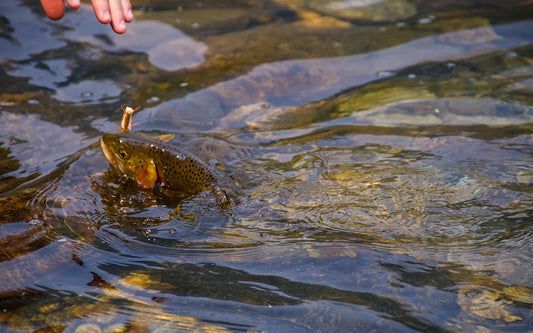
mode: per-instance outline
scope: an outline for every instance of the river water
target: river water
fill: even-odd
[[[3,1],[0,11],[0,332],[350,332],[415,331],[522,332],[533,331],[533,10],[530,1],[475,1],[383,0],[379,1],[285,0],[164,1],[134,1],[135,20],[122,36],[97,23],[88,3],[56,23],[47,19],[36,1]],[[143,106],[134,116],[134,131],[175,135],[170,143],[220,165],[234,178],[238,202],[230,207],[219,207],[208,192],[176,201],[123,180],[113,170],[96,143],[103,132],[115,131],[122,114],[119,106]]]

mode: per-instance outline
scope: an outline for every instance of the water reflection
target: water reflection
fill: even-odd
[[[235,1],[185,2],[178,8],[165,2],[146,2],[125,36],[114,36],[96,23],[88,9],[72,13],[59,23],[49,22],[37,12],[38,4],[1,3],[2,55],[0,90],[0,327],[10,330],[174,331],[178,330],[233,331],[443,331],[452,330],[529,331],[532,317],[531,250],[533,113],[531,100],[532,48],[530,8],[520,1],[499,5],[452,8],[447,2],[369,1],[312,1],[307,5],[279,0],[244,3]],[[192,151],[206,160],[220,161],[241,185],[240,203],[229,209],[218,206],[207,194],[169,198],[126,181],[113,172],[95,143],[102,132],[115,129],[120,103],[144,106],[135,117],[135,130],[176,135],[170,143]],[[395,7],[397,17],[386,14]]]
[[[168,101],[154,108],[147,113],[155,128],[160,128],[170,124],[174,127],[194,128],[206,128],[229,110],[234,110],[245,105],[257,105],[258,100],[274,106],[288,106],[303,105],[332,96],[348,88],[353,89],[358,86],[393,76],[395,71],[429,61],[436,62],[446,62],[459,60],[482,54],[519,46],[525,44],[531,44],[532,40],[524,33],[531,28],[531,20],[511,25],[494,27],[499,36],[481,40],[464,41],[464,36],[477,35],[477,29],[445,34],[438,37],[430,37],[424,38],[379,51],[344,57],[307,60],[296,60],[273,63],[257,66],[248,74],[187,95],[186,98]],[[205,113],[208,120],[192,122],[198,112]],[[463,40],[464,44],[441,42],[444,40]],[[256,113],[267,111],[262,107],[258,107],[251,111]],[[397,94],[406,99],[404,90]],[[143,125],[151,129],[148,122]],[[235,118],[243,117],[240,113]],[[380,99],[380,103],[388,102]]]
[[[79,62],[80,57],[94,66],[94,64],[106,58],[108,52],[125,54],[133,52],[147,54],[149,64],[167,71],[174,71],[185,68],[197,66],[203,62],[207,47],[204,43],[196,41],[170,25],[155,21],[139,21],[133,22],[127,35],[108,34],[107,27],[94,24],[93,14],[90,6],[82,6],[77,12],[70,12],[67,19],[62,22],[69,28],[56,26],[39,15],[36,21],[28,8],[4,4],[1,11],[9,18],[9,38],[0,39],[0,46],[4,51],[2,56],[14,65],[6,71],[10,75],[18,77],[27,77],[32,85],[56,90],[55,97],[58,101],[80,103],[116,103],[120,94],[126,89],[126,84],[112,80],[100,80],[110,76],[103,73],[95,75],[99,80],[94,80],[94,75],[90,78],[85,79],[78,77],[80,68],[87,65]],[[40,30],[42,34],[33,34],[32,30]]]

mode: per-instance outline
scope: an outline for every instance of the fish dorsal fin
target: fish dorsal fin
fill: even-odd
[[[167,142],[173,139],[176,136],[173,134],[161,134],[163,135],[153,136],[153,138],[159,140],[163,142]]]
[[[175,137],[175,134],[170,134],[172,133],[157,135],[150,134],[143,132],[137,132],[140,133],[151,138],[158,140],[165,143],[170,141],[171,140]]]

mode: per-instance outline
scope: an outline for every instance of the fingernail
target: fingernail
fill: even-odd
[[[127,11],[126,15],[128,20],[131,20],[129,21],[133,20],[133,14],[131,9]]]
[[[102,20],[106,21],[110,21],[111,19],[110,12],[106,10],[106,11],[103,12],[102,16]]]
[[[126,28],[125,21],[121,20],[117,23],[117,29],[120,31],[124,31]]]

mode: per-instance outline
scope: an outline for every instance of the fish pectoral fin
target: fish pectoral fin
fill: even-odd
[[[196,222],[198,219],[196,215],[192,214],[188,214],[184,213],[181,209],[181,202],[176,208],[169,216],[169,217],[173,219],[178,218],[181,220],[183,220],[191,222]]]
[[[147,164],[147,165],[137,170],[136,177],[138,181],[143,187],[148,188],[152,188],[156,183],[158,179],[158,175],[156,166],[153,160],[150,160]]]

